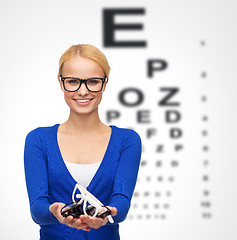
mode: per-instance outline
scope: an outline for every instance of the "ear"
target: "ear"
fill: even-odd
[[[108,83],[108,78],[107,80],[104,84],[103,89],[103,93],[105,91],[107,83]]]
[[[64,91],[63,85],[62,81],[61,81],[59,76],[58,75],[58,80],[62,91]]]

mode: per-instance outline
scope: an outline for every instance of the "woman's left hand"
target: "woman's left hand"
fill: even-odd
[[[80,218],[82,222],[83,223],[87,224],[88,227],[91,228],[97,229],[101,227],[102,226],[106,225],[108,221],[108,217],[104,218],[92,217],[88,215],[81,215]],[[107,206],[111,211],[111,216],[115,216],[117,213],[117,209],[114,207]]]

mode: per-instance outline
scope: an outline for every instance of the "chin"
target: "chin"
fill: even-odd
[[[98,110],[98,107],[94,109],[86,109],[82,110],[81,108],[81,110],[73,108],[70,108],[70,111],[76,114],[83,115],[88,115],[92,113],[97,110]]]

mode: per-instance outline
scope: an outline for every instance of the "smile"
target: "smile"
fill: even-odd
[[[75,101],[80,102],[88,102],[92,100],[93,98],[89,99],[74,99]]]
[[[91,99],[75,99],[73,100],[77,102],[77,103],[81,104],[85,105],[83,104],[87,104],[92,100],[93,100],[93,98]]]
[[[80,99],[75,101],[79,102],[87,102],[93,100],[91,99]]]

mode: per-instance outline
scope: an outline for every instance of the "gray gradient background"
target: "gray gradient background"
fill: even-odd
[[[163,1],[54,1],[13,1],[0,2],[1,36],[0,54],[1,78],[0,98],[1,102],[1,165],[0,172],[1,194],[1,222],[0,239],[39,239],[38,226],[31,220],[24,176],[23,155],[24,142],[26,134],[35,127],[51,125],[65,121],[69,113],[57,81],[58,61],[62,53],[71,45],[81,43],[89,43],[101,48],[108,58],[111,66],[111,77],[100,106],[100,118],[105,122],[105,113],[107,109],[119,109],[123,114],[122,118],[112,123],[122,127],[134,126],[141,135],[144,145],[154,146],[155,142],[147,142],[144,131],[148,126],[141,126],[135,122],[135,112],[140,109],[150,109],[152,114],[150,126],[158,126],[158,129],[169,129],[163,120],[164,109],[158,108],[157,103],[160,98],[157,88],[167,86],[178,86],[182,90],[176,99],[182,103],[179,109],[183,117],[179,125],[185,133],[182,139],[185,149],[178,157],[182,163],[175,173],[177,181],[172,186],[173,195],[170,201],[171,206],[166,220],[127,220],[120,224],[121,239],[126,240],[130,239],[195,240],[205,239],[218,240],[233,240],[237,238],[236,221],[237,206],[236,171],[237,166],[236,159],[237,152],[236,143],[236,77],[237,39],[236,16],[237,2],[228,0]],[[103,7],[145,7],[146,15],[133,18],[119,18],[115,21],[141,21],[144,25],[144,31],[131,33],[117,32],[116,39],[146,39],[149,45],[144,49],[104,49],[102,45],[102,11]],[[117,98],[120,88],[133,86],[144,90],[146,98],[142,105],[133,109],[128,109],[120,105]],[[156,74],[154,79],[148,80],[146,74],[146,61],[150,58],[159,58],[167,60],[169,64],[167,71]],[[202,192],[203,188],[208,188],[210,192],[212,218],[208,220],[201,217],[202,210],[199,203],[203,199]],[[203,154],[201,148],[204,143],[210,146],[208,157],[212,163],[208,169],[204,169],[202,165]],[[158,142],[163,142],[168,148],[173,146],[165,131],[161,132]],[[206,187],[201,180],[201,176],[206,173],[211,180]],[[152,170],[141,169],[138,177],[148,174],[157,174]],[[203,139],[200,133],[202,129],[207,129],[209,133],[208,138]],[[206,124],[200,120],[203,114],[209,115],[209,120]],[[145,151],[144,156],[153,158],[154,152]],[[207,79],[200,78],[202,70],[207,72]],[[207,102],[203,103],[199,100],[202,95],[207,96]],[[138,188],[148,188],[145,184],[139,183]],[[166,152],[164,157],[170,158],[173,153]],[[205,46],[201,46],[200,41],[206,41]],[[163,169],[165,175],[171,169]],[[157,188],[154,182],[149,188]],[[160,186],[169,189],[169,185]]]

